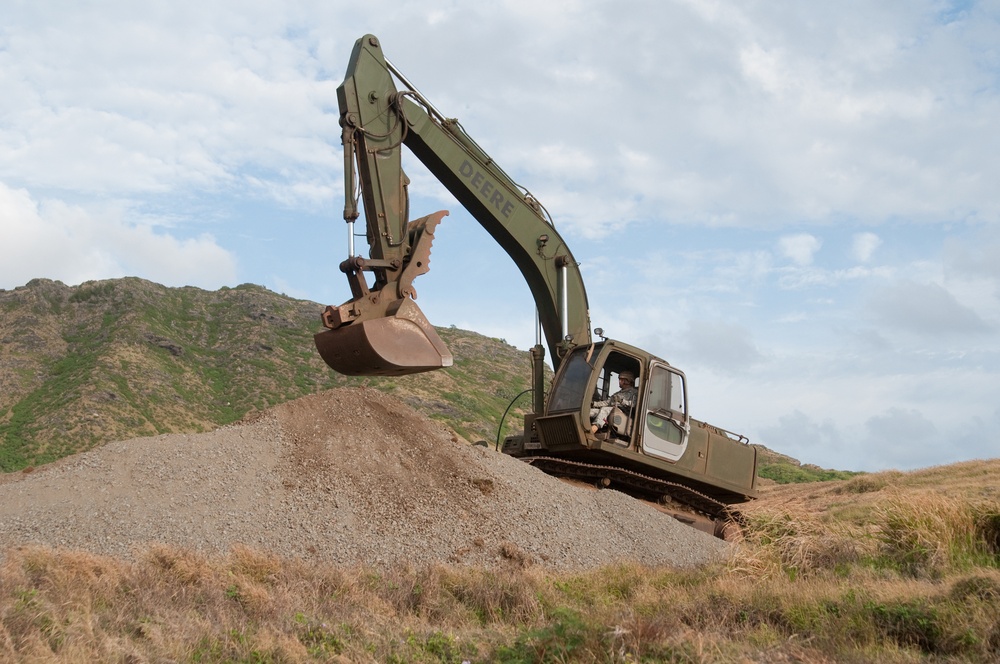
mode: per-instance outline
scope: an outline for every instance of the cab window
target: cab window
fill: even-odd
[[[566,364],[553,387],[549,402],[549,412],[555,412],[569,410],[579,410],[584,401],[585,394],[592,370],[591,366],[587,361],[586,352],[579,350],[572,354],[565,360]]]
[[[658,365],[651,373],[649,380],[649,393],[647,409],[651,411],[662,410],[681,415],[686,415],[684,380],[682,375]]]
[[[689,429],[686,405],[686,395],[683,375],[664,366],[656,366],[651,370],[647,383],[648,390],[644,416],[643,449],[649,454],[675,460],[681,456],[686,446]]]

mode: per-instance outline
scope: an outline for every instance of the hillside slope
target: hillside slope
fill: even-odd
[[[319,330],[320,304],[291,298],[251,284],[211,291],[191,287],[170,288],[136,278],[94,281],[73,287],[40,278],[13,290],[0,291],[0,471],[7,472],[47,463],[107,442],[160,434],[204,432],[240,419],[247,413],[335,387],[368,386],[394,396],[448,426],[469,441],[496,441],[501,417],[513,400],[518,399],[504,421],[503,436],[518,430],[531,397],[521,394],[530,387],[530,356],[500,340],[453,328],[437,328],[455,358],[454,367],[404,378],[350,378],[331,371],[315,351],[312,335]],[[846,476],[838,471],[825,471],[760,447],[759,475],[778,482],[823,480]]]
[[[111,441],[172,432],[201,432],[234,421],[249,412],[332,387],[367,385],[396,396],[447,424],[468,440],[495,439],[497,422],[512,399],[529,386],[529,355],[502,342],[456,329],[438,330],[455,355],[455,366],[434,373],[402,378],[348,378],[331,371],[315,351],[311,336],[318,331],[321,305],[286,297],[252,284],[210,292],[191,287],[169,288],[135,278],[90,282],[74,288],[49,280],[34,280],[12,291],[0,291],[0,453],[0,470],[9,471],[44,463]],[[516,425],[516,417],[508,417],[506,424]]]

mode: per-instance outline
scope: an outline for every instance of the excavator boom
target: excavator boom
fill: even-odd
[[[453,119],[444,118],[414,89],[397,90],[393,72],[404,83],[405,79],[386,61],[377,37],[367,35],[356,42],[343,83],[338,89],[345,160],[345,219],[351,228],[358,217],[354,175],[358,173],[366,223],[370,258],[351,256],[340,265],[351,286],[352,298],[341,305],[328,307],[322,318],[327,330],[315,335],[316,346],[326,362],[337,371],[351,375],[401,375],[450,366],[453,358],[417,305],[413,279],[428,270],[434,230],[446,211],[408,223],[408,180],[401,166],[401,149],[404,144],[457,199],[507,253],[521,271],[536,302],[539,318],[555,368],[571,348],[590,343],[590,321],[586,295],[578,264],[534,197],[513,182]],[[488,299],[495,284],[483,284],[482,293]],[[372,273],[374,282],[369,285],[366,273]]]

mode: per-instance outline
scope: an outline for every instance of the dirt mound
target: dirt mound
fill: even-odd
[[[585,568],[623,560],[682,566],[702,564],[726,555],[727,546],[619,493],[570,486],[489,448],[473,446],[399,401],[372,389],[337,389],[289,402],[230,426],[206,434],[157,436],[111,444],[26,473],[13,474],[0,479],[0,542],[7,546],[36,543],[128,557],[154,541],[219,554],[238,543],[288,556],[315,558],[339,564],[385,566],[399,564],[535,564],[556,568]]]

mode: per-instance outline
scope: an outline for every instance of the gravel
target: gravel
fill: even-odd
[[[484,566],[510,564],[568,570],[592,568],[620,561],[681,567],[699,566],[728,556],[729,546],[621,493],[570,485],[490,448],[469,445],[451,431],[390,396],[367,388],[332,390],[289,402],[204,434],[171,434],[113,443],[28,472],[0,477],[0,543],[5,548],[33,543],[131,559],[156,542],[210,554],[223,554],[236,544],[281,555],[345,565],[364,564],[380,568],[404,564],[419,566],[438,563]]]

